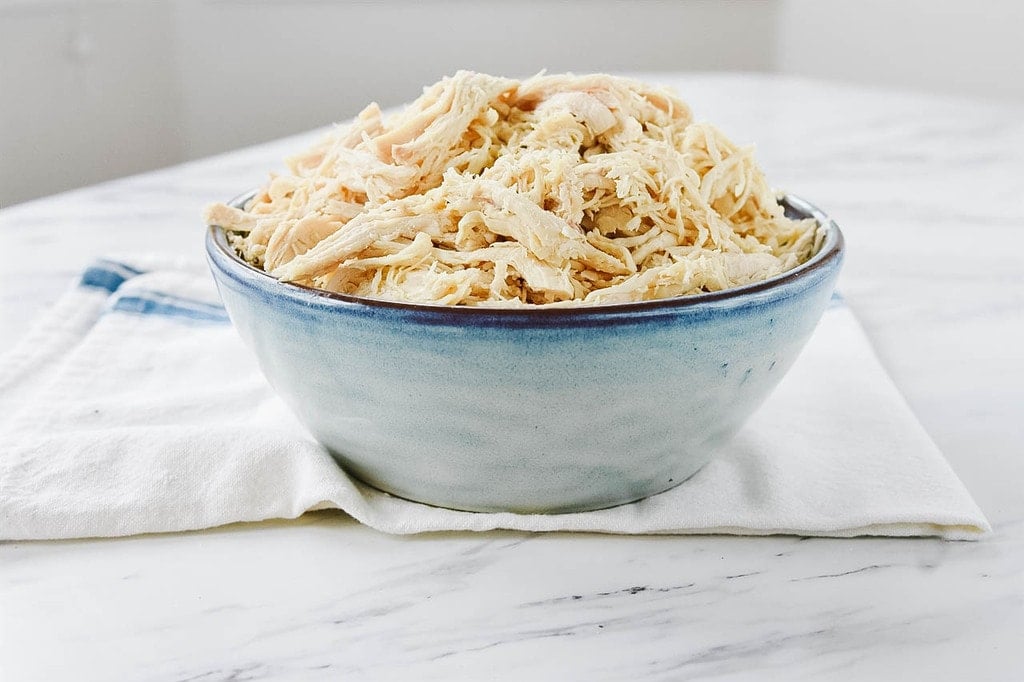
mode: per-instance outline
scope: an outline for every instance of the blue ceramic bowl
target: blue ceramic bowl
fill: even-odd
[[[808,262],[771,280],[722,292],[636,303],[569,308],[493,309],[400,303],[335,294],[280,282],[237,257],[220,228],[211,226],[206,241],[209,262],[230,318],[257,358],[270,384],[347,472],[370,485],[401,497],[439,506],[472,511],[565,512],[598,509],[637,500],[672,488],[696,473],[739,428],[781,379],[811,334],[830,299],[843,257],[843,238],[836,224],[815,207],[791,195],[782,200],[789,216],[815,218],[827,233],[823,246]]]

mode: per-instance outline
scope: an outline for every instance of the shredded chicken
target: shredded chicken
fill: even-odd
[[[205,210],[206,222],[224,227],[240,256],[281,280],[358,296],[450,305],[525,305],[629,302],[721,290],[767,279],[805,262],[821,244],[814,220],[788,220],[748,147],[737,147],[712,125],[693,122],[689,108],[673,95],[640,83],[605,75],[542,75],[520,81],[461,71],[432,86],[402,112],[384,121],[377,104],[370,104],[350,125],[336,128],[312,148],[286,160],[288,173],[273,177],[243,209],[215,203]]]

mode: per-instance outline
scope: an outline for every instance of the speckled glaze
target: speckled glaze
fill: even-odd
[[[640,303],[569,308],[479,309],[373,301],[281,283],[237,258],[219,227],[209,229],[206,246],[211,268],[232,322],[257,356],[267,379],[301,420],[349,473],[376,487],[402,497],[444,507],[476,511],[563,512],[597,509],[633,501],[675,487],[698,471],[770,393],[797,356],[829,302],[844,253],[840,229],[818,209],[792,196],[784,200],[789,215],[815,217],[828,233],[818,254],[801,266],[767,282],[717,293]]]

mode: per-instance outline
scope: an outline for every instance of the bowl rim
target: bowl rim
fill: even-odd
[[[631,302],[550,306],[455,306],[433,303],[417,303],[350,295],[282,281],[245,261],[228,243],[226,228],[209,224],[206,237],[208,254],[212,263],[216,252],[221,261],[236,269],[234,274],[221,264],[227,274],[256,276],[258,284],[276,286],[293,295],[314,297],[318,302],[336,304],[346,308],[367,311],[390,311],[411,313],[422,319],[436,318],[449,323],[453,317],[469,322],[473,319],[506,319],[511,322],[532,320],[536,322],[570,318],[577,320],[643,313],[684,310],[731,302],[738,304],[759,298],[757,294],[770,293],[807,278],[839,261],[845,254],[845,239],[837,223],[818,207],[794,194],[782,193],[777,201],[785,209],[816,220],[825,237],[817,253],[802,264],[766,280],[719,291]],[[241,209],[261,190],[257,189],[238,195],[227,203]]]

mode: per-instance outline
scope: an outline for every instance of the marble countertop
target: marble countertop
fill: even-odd
[[[911,407],[992,522],[994,534],[974,544],[928,539],[812,539],[792,537],[625,537],[579,534],[468,533],[399,537],[374,532],[339,513],[317,512],[295,521],[239,525],[202,532],[101,540],[0,544],[0,680],[17,680],[624,679],[1024,679],[1024,456],[1024,107],[759,76],[662,75],[646,78],[675,86],[700,117],[714,121],[737,141],[757,141],[760,158],[773,183],[823,206],[843,226],[850,250],[840,286]],[[308,135],[293,138],[4,209],[0,214],[0,352],[24,335],[33,316],[55,300],[85,265],[97,256],[156,251],[202,259],[201,205],[253,187]]]

